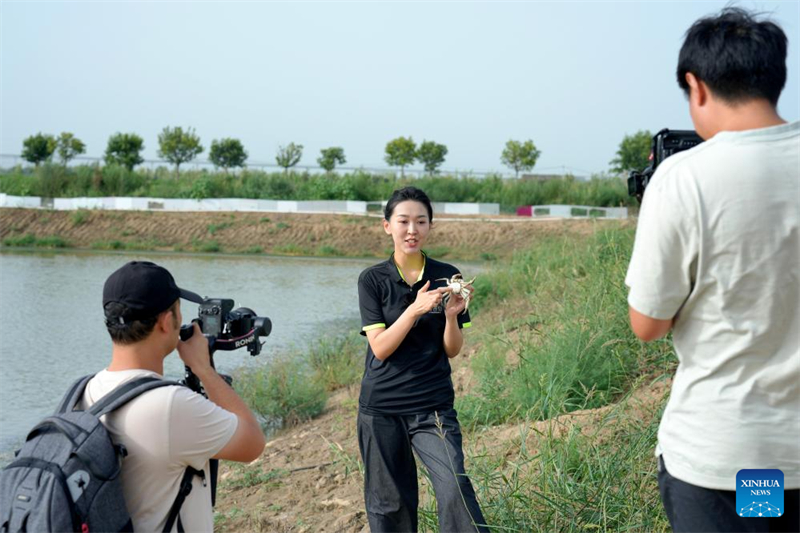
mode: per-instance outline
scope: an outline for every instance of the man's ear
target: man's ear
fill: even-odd
[[[708,86],[691,72],[686,72],[685,79],[690,88],[689,95],[690,102],[697,107],[701,107],[705,105],[709,96]]]
[[[163,332],[169,332],[174,329],[173,325],[174,319],[173,315],[173,311],[168,310],[163,312],[158,316],[156,324],[156,328]]]

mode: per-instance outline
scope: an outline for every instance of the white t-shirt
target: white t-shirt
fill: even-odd
[[[122,443],[127,449],[128,455],[123,461],[121,477],[124,495],[135,531],[159,532],[163,530],[169,510],[176,498],[186,466],[205,471],[207,482],[205,487],[200,479],[195,475],[192,490],[181,507],[180,518],[186,532],[213,531],[213,515],[211,506],[209,460],[226,445],[238,427],[238,417],[185,387],[167,386],[148,391],[102,419],[115,443]],[[79,408],[86,409],[121,384],[136,378],[147,376],[162,378],[159,374],[146,370],[132,370],[113,372],[103,370],[90,380]],[[177,522],[172,531],[177,531]]]
[[[800,488],[800,122],[741,132],[723,132],[694,148],[674,155],[660,165],[644,196],[626,282],[630,289],[628,304],[643,315],[658,319],[676,318],[672,337],[679,364],[658,434],[658,449],[671,475],[690,484],[711,489],[735,490],[736,473],[741,469],[782,469],[786,488]]]

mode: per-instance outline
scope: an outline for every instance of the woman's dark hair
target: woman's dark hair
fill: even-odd
[[[716,96],[729,103],[739,103],[754,99],[764,98],[776,106],[786,80],[787,37],[778,25],[768,20],[758,21],[755,15],[741,8],[729,7],[724,9],[717,15],[698,20],[688,30],[680,52],[677,70],[677,80],[680,87],[689,95],[689,86],[685,79],[686,72],[690,72],[705,83]]]
[[[105,323],[109,334],[115,344],[127,345],[136,343],[145,339],[151,334],[159,317],[162,313],[173,312],[173,321],[177,328],[177,314],[175,313],[178,303],[178,299],[176,302],[166,310],[156,316],[137,320],[132,320],[128,321],[123,318],[129,309],[125,305],[115,302],[110,302],[104,307],[105,315]]]
[[[410,200],[422,203],[425,207],[428,213],[430,222],[433,220],[433,211],[430,199],[422,190],[412,186],[408,186],[393,192],[384,209],[384,217],[388,222],[396,206],[401,202]]]

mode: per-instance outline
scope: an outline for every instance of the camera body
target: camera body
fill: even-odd
[[[260,317],[251,309],[244,307],[233,309],[234,300],[222,298],[207,298],[199,305],[197,321],[204,335],[209,340],[209,349],[212,353],[217,350],[229,351],[246,347],[251,355],[255,356],[260,353],[262,345],[259,341],[260,337],[269,335],[272,328],[270,319],[266,317]],[[186,341],[191,335],[194,327],[190,324],[181,327],[181,339]]]
[[[233,309],[234,303],[233,299],[206,299],[199,307],[198,314],[201,330],[209,339],[214,338],[214,350],[234,350],[245,346],[253,357],[260,353],[262,344],[258,342],[259,337],[269,335],[272,328],[270,319],[266,317],[260,317],[251,309],[244,307]]]
[[[694,130],[671,130],[664,128],[653,137],[651,146],[650,163],[643,171],[631,171],[627,181],[629,195],[634,196],[641,202],[646,188],[653,176],[658,165],[671,155],[691,148],[703,142]]]

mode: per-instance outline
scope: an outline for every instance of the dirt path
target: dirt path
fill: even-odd
[[[41,239],[54,236],[62,239],[67,247],[89,249],[138,250],[296,255],[382,257],[390,251],[390,241],[383,231],[380,217],[348,215],[261,213],[196,213],[108,211],[53,211],[29,209],[0,209],[0,241],[8,244],[27,235]],[[576,220],[527,220],[516,217],[467,217],[451,218],[435,218],[434,230],[429,238],[427,249],[434,256],[471,260],[502,258],[546,235],[588,233],[599,224],[620,224],[612,221]]]

